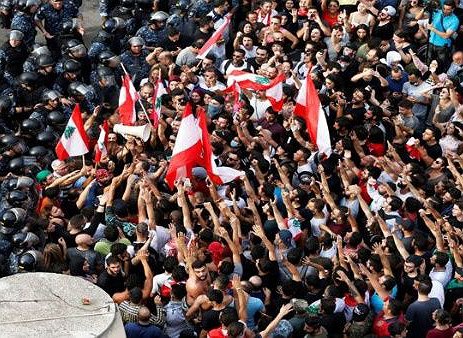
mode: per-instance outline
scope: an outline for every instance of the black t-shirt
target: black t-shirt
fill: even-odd
[[[380,38],[382,40],[391,40],[393,36],[394,32],[394,26],[392,22],[388,22],[387,24],[381,26],[377,25],[373,28],[372,36]]]
[[[429,146],[425,142],[424,147],[426,150],[428,155],[434,160],[442,156],[442,150],[441,146],[437,143],[433,145]]]
[[[279,283],[279,269],[278,262],[276,261],[271,261],[270,267],[270,271],[265,275],[260,275],[260,276],[262,280],[262,287],[266,287],[270,289],[271,290],[276,290],[276,288]]]
[[[433,328],[434,320],[433,322],[432,315],[434,311],[441,308],[440,301],[436,298],[431,298],[426,301],[417,301],[411,304],[408,308],[406,312],[406,319],[411,322],[409,323],[407,337],[425,337],[428,331]]]
[[[353,119],[353,125],[360,125],[364,123],[364,114],[366,113],[366,109],[364,106],[357,108],[355,108],[350,104],[346,106],[345,110],[345,114],[347,115],[351,115]]]
[[[104,270],[99,276],[97,281],[97,285],[100,287],[105,291],[112,297],[115,293],[124,291],[125,290],[124,281],[124,277],[123,277],[121,272],[115,276],[112,276],[108,274],[107,270]]]

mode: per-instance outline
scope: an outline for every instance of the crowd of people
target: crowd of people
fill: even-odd
[[[0,51],[0,276],[36,271],[75,275],[99,286],[118,304],[128,337],[417,337],[463,337],[463,69],[463,3],[458,1],[386,0],[200,0],[196,1],[100,0],[101,27],[88,44],[85,21],[79,10],[82,0],[0,0],[0,25],[10,32]],[[205,111],[215,165],[241,170],[244,175],[223,185],[214,184],[205,168],[198,166],[169,186],[165,179],[186,106]],[[329,132],[332,151],[320,152],[308,131],[309,119],[295,114],[298,94],[308,76],[314,83]],[[120,122],[119,95],[125,70],[129,74],[138,93],[136,126],[150,125],[150,139],[115,133],[111,127]],[[78,103],[91,150],[84,156],[58,160],[54,149]],[[235,71],[254,73],[271,81],[284,73],[282,109],[276,107],[267,90],[242,89],[239,96],[228,91],[230,74]],[[93,160],[102,123],[109,124],[106,151],[98,161]],[[213,34],[230,19],[230,23],[205,55],[198,56]],[[166,94],[156,97],[160,83]]]

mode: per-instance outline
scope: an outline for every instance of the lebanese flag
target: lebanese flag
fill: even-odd
[[[201,130],[198,124],[198,119],[193,114],[191,105],[188,103],[184,111],[173,150],[172,155],[166,175],[166,181],[171,189],[173,189],[175,181],[184,178],[191,178],[191,172],[194,167],[201,164],[204,162],[201,157],[202,149]]]
[[[322,108],[319,98],[312,79],[311,78],[309,73],[298,92],[294,114],[301,117],[305,120],[311,141],[316,143],[320,153],[323,153],[328,156],[331,154],[331,144],[330,135],[324,111]]]
[[[138,99],[138,94],[130,78],[129,74],[124,74],[122,81],[122,86],[120,90],[119,101],[119,114],[121,123],[125,125],[132,125],[135,123],[136,119],[135,104]]]
[[[100,163],[102,156],[107,154],[107,146],[108,140],[109,128],[107,120],[105,120],[101,126],[100,124],[100,133],[97,141],[95,153],[95,163]]]
[[[244,89],[259,90],[267,90],[272,88],[285,81],[286,77],[282,72],[276,77],[274,79],[270,79],[264,76],[240,70],[233,70],[228,77],[227,82],[230,86],[234,81],[238,84],[240,88]]]
[[[191,178],[191,172],[194,167],[201,166],[205,168],[212,181],[217,184],[221,184],[229,182],[244,173],[228,167],[217,167],[213,159],[211,147],[207,130],[206,113],[203,108],[197,108],[197,117],[193,115],[191,104],[189,102],[185,108],[177,136],[172,155],[166,175],[166,181],[171,189],[173,189],[175,181],[184,178]]]
[[[162,96],[167,93],[167,92],[161,79],[158,79],[154,87],[154,91],[152,99],[153,111],[152,118],[153,122],[153,126],[156,128],[158,125],[161,115],[162,100]]]
[[[235,80],[229,87],[225,88],[222,92],[224,94],[232,94],[233,98],[233,111],[236,112],[239,110],[240,106],[240,102],[239,102],[241,91],[241,89]]]
[[[206,114],[203,108],[198,113],[199,125],[202,135],[203,148],[204,162],[205,160],[204,167],[207,172],[209,177],[214,184],[221,185],[230,182],[243,175],[245,173],[230,167],[222,166],[218,167],[215,162],[213,156],[209,135],[207,128]]]
[[[73,110],[72,114],[60,139],[60,140],[56,146],[55,149],[58,159],[64,160],[70,157],[83,155],[89,152],[88,146],[89,142],[88,136],[85,131],[79,104],[76,104]]]
[[[280,73],[275,79],[271,80],[273,81],[277,78],[278,82],[275,85],[266,90],[266,96],[267,98],[270,102],[274,111],[281,111],[283,107],[284,100],[283,99],[283,83],[286,79],[284,73]]]
[[[228,27],[230,23],[232,15],[233,14],[229,13],[224,17],[225,20],[205,43],[199,51],[197,57],[199,59],[204,59],[208,53],[209,53],[216,43],[217,41],[221,39],[225,31]]]

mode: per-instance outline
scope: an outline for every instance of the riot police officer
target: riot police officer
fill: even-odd
[[[78,9],[72,2],[60,0],[51,0],[51,1],[42,5],[36,15],[36,24],[39,30],[41,31],[47,42],[47,45],[56,58],[60,53],[60,45],[59,36],[62,30],[63,24],[64,22],[73,18],[78,18],[79,14]]]
[[[143,26],[137,31],[136,36],[140,37],[144,40],[146,48],[152,50],[167,38],[166,26],[166,22],[169,16],[168,14],[162,11],[160,11],[151,14],[148,24]]]
[[[58,75],[64,71],[63,66],[66,61],[70,60],[74,60],[79,62],[81,67],[80,72],[82,79],[86,82],[90,81],[91,65],[92,67],[91,60],[87,54],[87,49],[84,44],[80,40],[72,39],[65,42],[62,48],[63,53],[63,57],[58,62],[55,68]]]
[[[16,11],[13,17],[11,24],[11,29],[21,31],[24,35],[24,42],[27,47],[31,48],[35,41],[36,33],[37,33],[35,28],[36,26],[34,18],[35,14],[39,8],[40,2],[37,0],[18,0],[16,7]]]
[[[53,89],[61,93],[67,93],[69,85],[73,82],[82,80],[81,71],[81,66],[80,62],[73,59],[69,59],[63,62],[63,73],[59,74],[55,83]]]
[[[21,31],[16,30],[12,30],[9,35],[9,39],[2,46],[0,50],[0,62],[4,63],[5,69],[5,77],[11,84],[13,81],[13,79],[22,73],[23,64],[27,58],[27,46],[23,43],[24,35]]]
[[[150,67],[146,60],[149,53],[146,49],[143,48],[144,44],[144,40],[139,37],[132,37],[129,41],[129,49],[120,56],[121,62],[124,66],[129,74],[132,76],[132,80],[135,86],[139,86],[138,85],[142,79],[147,77],[149,73]]]

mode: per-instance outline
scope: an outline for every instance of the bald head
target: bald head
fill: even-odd
[[[463,53],[462,51],[458,51],[453,54],[452,59],[454,63],[459,65],[463,64]]]
[[[87,234],[79,234],[78,236],[77,234],[75,241],[78,247],[79,246],[84,246],[88,247],[92,244],[93,240],[91,236]]]
[[[257,276],[251,276],[253,277],[249,278],[249,282],[255,287],[253,288],[260,288],[262,284],[262,280],[261,277]]]
[[[149,323],[149,321],[151,314],[150,310],[145,306],[141,306],[138,312],[138,321],[141,323]]]

